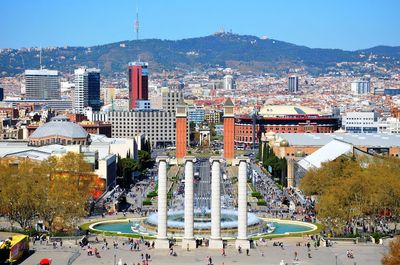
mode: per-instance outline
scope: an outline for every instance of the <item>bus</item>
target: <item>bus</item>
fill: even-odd
[[[19,260],[24,254],[25,253],[29,251],[29,239],[27,235],[15,234],[3,241],[0,241],[0,264],[4,264],[6,262],[13,263]]]

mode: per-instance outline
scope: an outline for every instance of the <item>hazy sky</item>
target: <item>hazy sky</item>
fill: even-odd
[[[366,48],[378,45],[400,46],[400,0],[201,0],[0,0],[0,47],[63,46],[88,46],[126,40],[135,39],[134,24],[137,5],[139,9],[140,31],[140,38],[178,39],[210,35],[222,27],[235,33],[260,36],[265,35],[271,38],[311,47],[332,48],[339,48],[351,50]]]

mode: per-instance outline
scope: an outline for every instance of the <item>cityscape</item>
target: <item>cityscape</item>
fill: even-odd
[[[23,1],[5,1],[0,6],[8,14],[0,20],[6,27],[0,42],[0,264],[43,265],[58,264],[75,265],[98,264],[138,265],[174,263],[178,264],[377,265],[400,265],[400,40],[393,31],[400,26],[393,10],[400,7],[396,1],[386,0],[306,2],[296,3],[286,0],[281,3],[249,1],[261,10],[253,10],[242,1],[214,3],[208,0],[203,3],[149,3],[142,1],[87,1],[76,14],[93,13],[80,22],[64,20],[73,3],[33,1],[25,6]],[[343,9],[346,14],[356,10],[380,19],[364,22],[339,14]],[[314,13],[319,23],[293,10],[287,11],[285,4]],[[209,21],[197,25],[198,13],[209,9]],[[60,15],[37,19],[35,12],[56,12]],[[32,32],[28,33],[24,26],[32,18]],[[307,32],[300,36],[291,30],[297,27]],[[95,22],[104,30],[89,30]],[[106,10],[110,20],[97,16]],[[272,28],[277,15],[283,20]],[[185,26],[174,14],[188,20]],[[233,19],[243,14],[243,24]],[[111,26],[122,25],[118,33]],[[328,38],[324,27],[332,29]],[[275,8],[277,13],[262,12]],[[66,36],[57,33],[62,28]]]

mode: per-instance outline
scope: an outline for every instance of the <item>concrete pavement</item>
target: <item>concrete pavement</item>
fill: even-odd
[[[119,241],[119,248],[114,250],[111,243],[110,249],[106,250],[101,249],[102,243],[90,243],[100,251],[101,258],[87,255],[86,250],[75,245],[75,242],[64,242],[64,247],[55,249],[50,245],[37,245],[31,247],[37,251],[21,263],[23,265],[36,265],[41,258],[48,257],[53,259],[53,264],[67,264],[68,259],[77,251],[81,254],[72,265],[110,264],[114,264],[114,254],[116,259],[116,263],[120,259],[129,265],[136,264],[141,262],[141,254],[150,254],[152,260],[150,264],[158,265],[167,264],[206,264],[205,260],[206,256],[211,256],[215,265],[224,264],[253,264],[278,265],[282,259],[288,264],[293,264],[294,252],[298,252],[299,264],[316,265],[336,265],[336,255],[338,258],[338,265],[375,265],[380,264],[380,260],[386,248],[380,245],[366,244],[358,244],[358,245],[342,243],[336,244],[332,247],[321,247],[317,250],[311,247],[311,258],[309,258],[307,249],[304,245],[307,241],[304,239],[284,239],[276,240],[284,243],[284,249],[276,246],[272,246],[273,241],[268,241],[266,246],[259,246],[255,249],[250,249],[250,255],[246,256],[245,252],[239,255],[234,246],[234,241],[230,242],[226,250],[226,257],[222,256],[220,250],[210,250],[204,246],[191,251],[182,250],[180,246],[175,246],[174,249],[178,255],[177,257],[170,256],[168,250],[162,250],[148,249],[141,244],[141,251],[130,251],[125,239],[121,238],[107,238],[110,243],[114,240]],[[353,260],[346,257],[346,249],[352,249],[355,257]],[[301,242],[301,246],[296,246],[296,242]]]

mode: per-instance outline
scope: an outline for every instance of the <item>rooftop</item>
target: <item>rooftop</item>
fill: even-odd
[[[322,113],[316,109],[308,107],[291,105],[269,105],[261,108],[259,114],[265,117],[273,117],[287,115],[311,115],[313,114],[317,115],[321,115]]]
[[[322,146],[327,144],[335,139],[357,146],[384,147],[400,146],[400,135],[396,134],[387,134],[379,133],[381,134],[349,133],[318,133],[314,134],[306,133],[280,133],[276,135],[276,139],[280,138],[288,141],[289,145],[300,146]]]
[[[34,75],[51,76],[58,76],[58,71],[54,70],[43,69],[39,69],[37,70],[25,70],[25,75]]]
[[[300,160],[298,163],[301,166],[308,171],[310,168],[319,168],[323,162],[331,161],[344,154],[352,153],[353,149],[353,145],[340,141],[334,139],[327,144],[310,155]]]
[[[88,134],[81,126],[75,123],[71,122],[64,116],[59,116],[52,118],[50,122],[46,123],[35,130],[30,137],[31,139],[40,138],[46,138],[52,136],[61,136],[69,138],[87,138]]]

